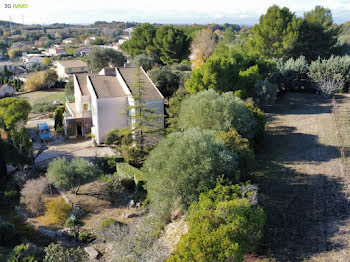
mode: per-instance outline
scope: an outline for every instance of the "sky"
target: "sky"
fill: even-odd
[[[332,10],[334,21],[339,24],[350,20],[350,0],[274,0],[188,0],[108,0],[16,0],[15,3],[20,4],[27,4],[28,8],[19,9],[11,8],[5,8],[5,4],[14,1],[0,0],[0,20],[8,20],[10,19],[14,22],[29,24],[43,24],[60,23],[83,24],[92,23],[96,21],[128,21],[158,23],[190,24],[195,23],[201,24],[214,23],[222,24],[225,23],[234,23],[248,25],[252,25],[258,22],[260,15],[264,14],[271,5],[276,4],[282,7],[286,6],[300,17],[304,12],[312,9],[317,5],[321,5]]]

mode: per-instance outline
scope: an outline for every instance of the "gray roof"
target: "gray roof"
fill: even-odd
[[[66,67],[87,67],[88,65],[84,62],[80,60],[61,60],[56,62],[59,63],[63,66]]]
[[[143,91],[143,99],[149,100],[154,99],[162,99],[163,97],[153,83],[148,77],[145,72],[141,69],[140,72],[140,79],[145,89]],[[130,67],[128,68],[118,68],[118,69],[120,73],[130,90],[132,94],[138,92],[137,83],[138,79],[137,74],[138,67]]]
[[[87,76],[90,78],[91,82],[96,94],[97,98],[120,97],[122,97],[126,96],[126,95],[116,77],[112,76],[96,75],[90,75],[92,76]]]
[[[80,90],[83,96],[84,95],[90,95],[87,87],[87,76],[91,75],[92,74],[88,74],[84,73],[85,74],[75,74],[76,77],[80,88]]]

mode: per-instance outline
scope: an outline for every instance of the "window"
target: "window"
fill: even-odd
[[[84,111],[88,110],[88,104],[83,104],[83,110],[86,110]]]
[[[72,72],[72,68],[68,68],[68,72]]]

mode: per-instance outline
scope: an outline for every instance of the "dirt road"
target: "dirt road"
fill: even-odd
[[[265,241],[268,260],[279,261],[350,261],[350,198],[346,193],[344,176],[350,175],[342,172],[342,164],[339,151],[339,140],[336,130],[331,100],[314,94],[288,93],[280,99],[277,103],[266,110],[268,118],[266,144],[265,151],[258,156],[261,169],[262,197],[262,202],[268,216]],[[346,120],[350,117],[350,97],[338,96],[337,100],[340,106],[344,123],[350,127]],[[350,147],[350,135],[346,142]],[[341,131],[346,132],[347,128]]]

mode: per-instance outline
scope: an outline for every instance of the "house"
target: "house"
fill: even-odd
[[[73,38],[67,38],[63,40],[62,43],[64,44],[68,44],[73,42],[77,39]]]
[[[115,128],[125,128],[131,126],[135,121],[132,117],[135,113],[135,108],[127,112],[127,107],[134,105],[135,101],[132,95],[137,94],[138,90],[134,85],[138,79],[138,68],[132,68],[105,68],[98,74],[80,74],[74,75],[74,95],[75,99],[74,103],[66,102],[65,129],[67,136],[83,136],[91,133],[98,144],[103,143],[109,131]],[[140,76],[145,88],[143,92],[144,102],[148,108],[154,109],[161,117],[159,124],[164,128],[164,121],[163,117],[164,111],[164,98],[144,70],[140,66]]]
[[[1,61],[0,64],[0,71],[2,71],[5,66],[6,66],[9,71],[13,71],[15,67],[14,63],[10,61]]]
[[[26,68],[28,69],[29,68],[34,64],[37,63],[41,63],[44,57],[44,55],[40,54],[31,54],[23,53],[23,55],[20,60],[21,60],[25,67]]]
[[[53,45],[55,46],[50,47],[46,53],[46,55],[51,56],[56,56],[60,55],[65,54],[65,47],[63,46],[57,45]]]
[[[14,95],[16,91],[16,89],[14,87],[6,85],[2,85],[1,87],[0,85],[0,98],[2,98]]]
[[[49,40],[49,38],[47,37],[40,37],[39,40],[35,40],[34,42],[34,46],[37,47],[41,47],[45,45],[45,42]]]
[[[84,73],[88,72],[88,65],[84,62],[80,60],[62,60],[56,62],[56,70],[59,78],[63,78],[66,79],[73,75],[74,74],[80,73]]]
[[[91,44],[95,42],[96,38],[95,36],[90,36],[92,37],[88,37],[88,38],[84,40],[84,44],[86,45]]]
[[[125,34],[131,35],[133,33],[134,29],[134,27],[129,27],[131,28],[126,28],[124,31]]]
[[[81,47],[80,47],[76,49],[76,53],[80,56],[81,56],[81,57],[90,55],[91,51],[91,47],[87,46],[83,46]]]
[[[25,47],[26,46],[28,45],[22,42],[14,42],[10,48],[13,49],[20,49]]]

